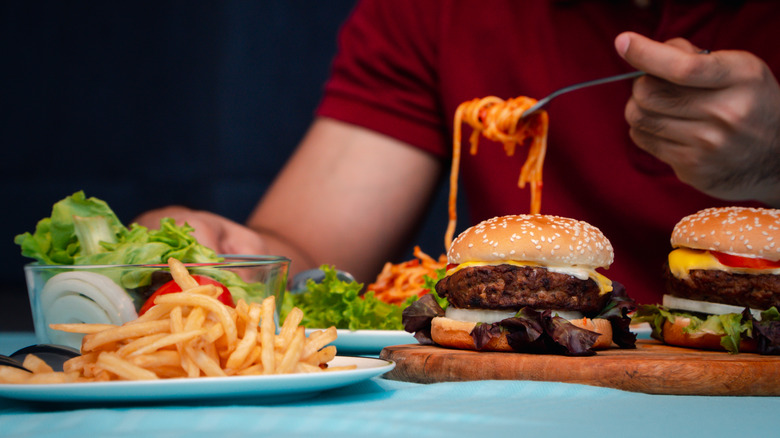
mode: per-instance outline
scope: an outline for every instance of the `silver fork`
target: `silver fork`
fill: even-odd
[[[635,71],[633,72],[602,78],[580,83],[559,89],[540,100],[538,100],[536,104],[529,108],[522,114],[521,118],[524,118],[533,113],[539,110],[559,95],[583,88],[602,84],[612,82],[623,80],[636,78],[645,74],[643,71]]]

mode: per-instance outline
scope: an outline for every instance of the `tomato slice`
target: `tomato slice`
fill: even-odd
[[[138,312],[139,317],[155,305],[154,301],[157,296],[172,293],[181,292],[181,288],[173,279],[158,288],[146,301]],[[219,287],[222,291],[217,298],[221,302],[232,307],[235,307],[235,305],[230,292],[228,288],[219,282],[209,277],[195,274],[191,276],[201,285],[211,284]]]
[[[450,270],[458,266],[459,265],[455,263],[454,263],[447,264],[446,269],[446,270]]]
[[[738,256],[714,251],[710,251],[718,260],[718,261],[724,265],[737,268],[760,269],[773,269],[780,268],[780,261],[772,261],[767,259]]]

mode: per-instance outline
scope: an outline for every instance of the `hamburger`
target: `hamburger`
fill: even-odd
[[[403,316],[405,329],[413,333],[420,342],[461,349],[496,351],[543,352],[573,355],[595,354],[595,349],[612,347],[634,348],[635,336],[628,330],[630,319],[627,314],[634,309],[633,301],[625,295],[625,288],[595,270],[609,267],[613,260],[613,249],[608,239],[594,226],[578,220],[548,215],[510,215],[486,220],[464,231],[453,242],[447,253],[448,264],[446,272],[435,284],[435,293],[425,295],[406,309]]]
[[[649,322],[653,330],[652,336],[668,344],[701,349],[724,350],[734,353],[742,351],[758,352],[764,354],[780,354],[780,315],[777,310],[780,305],[780,210],[742,207],[723,207],[705,209],[680,220],[673,229],[670,242],[673,248],[664,267],[665,293],[661,306],[641,306],[633,320]]]

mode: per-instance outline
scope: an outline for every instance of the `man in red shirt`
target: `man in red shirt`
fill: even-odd
[[[548,107],[550,123],[541,212],[584,220],[600,228],[615,246],[615,261],[607,276],[626,285],[629,294],[641,302],[659,302],[662,292],[659,272],[669,249],[669,235],[677,219],[706,207],[748,202],[780,206],[780,90],[772,72],[780,69],[780,53],[771,42],[780,41],[780,2],[758,1],[609,1],[463,2],[401,0],[360,2],[342,30],[337,57],[313,126],[247,223],[247,228],[210,213],[165,208],[140,218],[143,223],[155,226],[160,215],[185,219],[195,226],[201,240],[226,253],[269,252],[291,256],[298,271],[328,263],[370,282],[395,250],[404,245],[448,165],[452,147],[453,113],[461,102],[484,96],[540,98],[559,88],[575,83],[639,69],[649,74],[633,82],[621,82],[585,89],[554,100]],[[493,216],[528,212],[530,192],[516,187],[526,150],[507,158],[500,146],[482,139],[479,154],[462,156],[460,184],[471,208],[468,217],[462,211],[459,228]]]

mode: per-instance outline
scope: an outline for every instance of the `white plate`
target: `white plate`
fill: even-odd
[[[412,344],[418,343],[413,334],[402,330],[357,330],[353,331],[346,329],[337,329],[337,340],[330,344],[336,346],[338,354],[373,354],[378,355],[384,347],[393,345]],[[318,329],[306,329],[306,337],[309,333]]]
[[[630,331],[636,334],[638,339],[651,339],[651,336],[652,330],[649,323],[641,323],[635,324],[630,325]]]
[[[0,397],[22,400],[53,402],[141,402],[223,400],[234,402],[239,400],[269,404],[280,403],[312,396],[322,391],[352,384],[386,373],[394,368],[395,362],[371,358],[338,356],[328,364],[334,367],[356,365],[354,370],[262,376],[243,376],[164,379],[153,381],[120,381],[58,384],[0,384]]]

